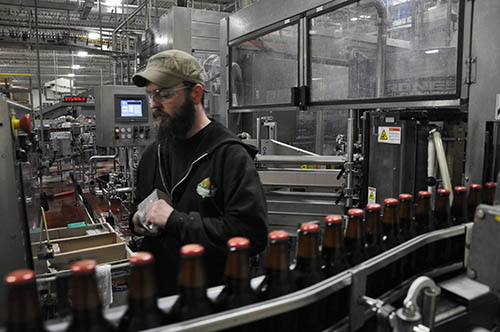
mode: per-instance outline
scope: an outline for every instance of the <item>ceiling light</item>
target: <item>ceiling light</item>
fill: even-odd
[[[75,74],[74,73],[70,73],[66,75],[69,77],[75,77]]]
[[[88,56],[88,52],[84,51],[79,51],[78,53],[77,51],[77,56],[81,57],[85,57]]]
[[[79,69],[82,67],[79,65],[72,65],[72,69]]]
[[[357,17],[354,17],[349,20],[353,22],[358,21],[358,18]]]
[[[91,39],[100,39],[100,34],[95,32],[91,32],[88,34],[88,38]]]
[[[439,50],[437,49],[431,49],[433,50],[428,50],[424,52],[427,54],[434,54],[439,53]]]

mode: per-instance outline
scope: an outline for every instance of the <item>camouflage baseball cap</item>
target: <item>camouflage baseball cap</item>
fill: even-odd
[[[167,88],[172,87],[184,81],[187,81],[204,85],[206,78],[206,74],[202,66],[195,57],[183,51],[177,50],[166,50],[158,53],[149,58],[145,71],[135,74],[132,79],[135,85],[141,87],[145,86],[150,82],[163,88]]]

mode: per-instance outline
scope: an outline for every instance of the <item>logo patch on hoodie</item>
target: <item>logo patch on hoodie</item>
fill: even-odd
[[[204,198],[210,197],[214,197],[216,192],[216,188],[214,188],[211,184],[210,178],[208,177],[204,179],[197,185],[197,188],[196,190],[199,195]]]

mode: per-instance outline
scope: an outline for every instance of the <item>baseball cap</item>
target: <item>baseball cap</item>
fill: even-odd
[[[183,51],[174,49],[160,52],[150,57],[145,70],[136,74],[132,78],[134,84],[140,87],[144,87],[150,82],[163,88],[167,88],[172,87],[184,81],[187,81],[204,85],[207,76],[202,66],[195,57]]]

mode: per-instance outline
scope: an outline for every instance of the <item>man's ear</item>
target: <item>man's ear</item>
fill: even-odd
[[[191,93],[193,97],[193,101],[195,105],[200,104],[202,100],[203,92],[204,94],[203,87],[201,84],[197,84],[192,88]]]

